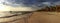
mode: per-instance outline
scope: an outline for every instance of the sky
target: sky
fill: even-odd
[[[10,10],[14,11],[13,10],[17,11],[15,10],[25,11],[29,11],[30,10],[31,11],[39,9],[46,8],[43,6],[49,6],[56,5],[60,5],[60,0],[0,0],[0,10],[3,11],[1,10],[5,11],[6,9],[6,11]],[[6,6],[5,7],[5,5],[6,5]]]
[[[48,6],[55,5],[57,4],[55,3],[59,4],[60,4],[59,1],[60,3],[60,0],[1,0],[0,1],[4,2],[2,3],[6,5],[15,6],[15,7],[18,6],[23,6],[32,7],[36,7],[34,6],[39,7],[46,5]]]

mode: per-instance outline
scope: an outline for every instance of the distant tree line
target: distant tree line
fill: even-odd
[[[57,12],[55,11],[60,12],[60,5],[55,5],[57,6],[49,6],[51,7],[46,6],[45,9],[39,10],[37,11],[44,11],[55,12],[53,11]]]

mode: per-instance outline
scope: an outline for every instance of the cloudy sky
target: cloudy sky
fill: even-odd
[[[40,6],[44,4],[44,5],[48,5],[55,4],[55,3],[60,1],[60,0],[1,0],[0,1],[4,2],[2,3],[4,4],[14,6],[25,6],[23,5],[28,6],[36,5],[34,6]],[[59,4],[58,2],[57,4]]]
[[[29,9],[29,10],[32,10],[32,9],[41,9],[41,8],[44,8],[44,6],[48,5],[46,6],[57,5],[58,4],[60,5],[60,0],[0,0],[0,10],[3,10],[4,9],[4,10],[12,10],[14,8],[14,10],[19,10],[19,9],[22,11],[23,10],[23,11],[25,10],[25,11]],[[8,5],[8,6],[4,6],[4,5]],[[3,5],[1,5],[2,3]],[[8,7],[10,8],[8,9]],[[23,9],[25,9],[23,10]],[[12,7],[11,7],[12,6]],[[18,6],[19,6],[19,7]]]

